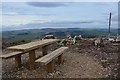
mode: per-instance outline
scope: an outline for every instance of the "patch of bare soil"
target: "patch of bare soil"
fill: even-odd
[[[117,54],[117,48],[116,46],[108,45],[105,46],[100,48],[93,46],[92,42],[86,41],[81,44],[78,44],[70,46],[69,50],[64,53],[63,59],[64,59],[63,63],[59,65],[57,62],[57,58],[55,61],[56,61],[55,68],[54,72],[52,73],[47,74],[46,69],[45,71],[45,66],[43,66],[38,63],[35,65],[37,66],[35,70],[29,70],[28,63],[28,54],[26,54],[22,55],[22,68],[19,69],[15,68],[14,59],[4,60],[2,61],[3,65],[2,76],[5,78],[40,78],[116,78],[117,74]],[[49,52],[50,52],[59,47],[61,46],[58,46],[54,45],[54,48],[51,44],[51,46],[49,46]],[[36,52],[36,56],[40,56],[42,55],[41,50],[37,50]],[[5,53],[6,53],[6,51],[2,51]]]

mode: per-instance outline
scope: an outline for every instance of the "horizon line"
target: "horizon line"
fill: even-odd
[[[8,30],[3,30],[3,28],[0,32],[10,31],[14,31],[27,30],[35,30],[39,29],[37,30],[44,29],[109,29],[107,28],[76,28],[78,27],[74,28],[64,28],[60,27],[62,28],[31,28],[27,29],[29,28],[24,29],[20,29]],[[116,28],[110,28],[113,29],[120,29],[117,27],[118,28],[114,27]]]

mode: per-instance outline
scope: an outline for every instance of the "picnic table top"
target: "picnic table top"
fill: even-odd
[[[32,42],[31,42],[24,44],[14,46],[6,48],[8,49],[6,50],[10,50],[21,51],[28,51],[36,49],[43,46],[51,44],[55,42],[59,41],[59,39],[47,39],[43,40],[40,40]]]

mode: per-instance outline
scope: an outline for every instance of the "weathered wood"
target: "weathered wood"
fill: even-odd
[[[113,46],[120,46],[120,43],[113,43]]]
[[[38,59],[34,62],[39,62],[44,65],[45,65],[52,61],[52,60],[56,58],[63,53],[69,48],[67,47],[62,47],[46,55],[41,58]]]
[[[47,71],[48,73],[52,73],[54,70],[54,61],[51,61],[51,62],[47,64]]]
[[[53,43],[59,41],[59,39],[44,39],[46,40],[41,40],[28,43],[15,46],[9,47],[8,46],[7,50],[16,51],[18,52],[8,53],[10,54],[1,55],[0,58],[7,59],[8,58],[15,57],[15,61],[17,62],[15,62],[18,67],[22,66],[21,65],[21,56],[20,58],[21,54],[26,53],[30,52],[29,53],[29,61],[30,69],[34,69],[35,67],[35,50],[43,46],[45,46]],[[43,47],[44,50],[43,51],[44,54],[47,54],[47,49]],[[19,58],[18,56],[19,54]]]
[[[47,46],[43,46],[42,49],[43,56],[47,54]]]
[[[60,65],[63,61],[63,55],[62,53],[59,57],[58,55],[58,62]]]
[[[56,39],[44,39],[46,40],[41,40],[28,43],[15,46],[10,47],[6,48],[9,50],[22,51],[26,52],[32,50],[33,50],[40,47],[51,44],[60,40]]]
[[[21,66],[21,55],[16,55],[15,57],[15,61],[16,67],[20,68]]]
[[[18,51],[20,52],[14,52],[6,54],[1,55],[0,58],[5,59],[12,58],[10,57],[15,57],[16,55],[20,55],[24,53],[22,52]]]
[[[29,61],[30,69],[35,69],[35,50],[33,50],[29,52]]]

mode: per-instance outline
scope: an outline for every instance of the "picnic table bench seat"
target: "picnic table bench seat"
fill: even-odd
[[[62,63],[62,54],[69,48],[67,47],[61,47],[52,52],[36,60],[35,61],[35,62],[40,63],[43,65],[47,65],[47,72],[52,72],[54,69],[54,59],[58,57],[58,60],[59,64]]]
[[[16,51],[16,52],[7,53],[7,54],[0,55],[0,58],[4,59],[15,58],[15,61],[16,67],[21,67],[21,55],[24,53],[20,51]]]
[[[20,55],[24,52],[18,51],[17,52],[13,52],[6,54],[0,55],[0,58],[5,59],[11,58],[16,56],[19,55]]]

